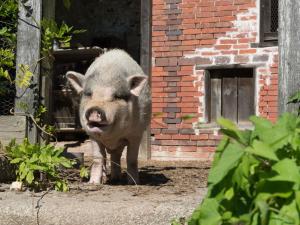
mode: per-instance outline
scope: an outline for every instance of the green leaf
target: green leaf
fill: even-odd
[[[67,8],[69,10],[71,5],[71,1],[69,0],[63,0],[63,3],[66,9]]]
[[[217,120],[218,124],[222,127],[221,132],[231,138],[243,144],[248,144],[250,135],[249,135],[248,131],[243,131],[239,130],[235,123],[227,119],[221,117]]]
[[[228,173],[229,171],[237,165],[241,158],[244,154],[245,153],[240,145],[236,143],[229,143],[223,153],[219,161],[216,165],[216,166],[212,168],[209,175],[208,180],[209,183],[215,184],[222,180]]]
[[[268,180],[277,181],[287,181],[295,183],[299,185],[300,185],[300,179],[299,168],[294,160],[288,159],[284,159],[280,161],[273,165],[272,169],[278,174]]]
[[[256,183],[257,188],[256,189],[258,193],[259,193],[255,199],[255,201],[262,200],[263,200],[267,201],[268,199],[278,197],[287,199],[288,198],[293,195],[293,183],[284,181],[279,181],[263,180],[261,180]]]
[[[21,158],[16,158],[12,160],[11,159],[10,163],[15,164],[17,164],[21,162],[22,161],[24,160]]]
[[[276,124],[269,129],[264,130],[264,132],[260,134],[260,136],[261,140],[267,143],[276,151],[281,148],[287,145],[289,142],[292,136],[294,135],[297,124],[297,118],[296,116],[292,114],[284,113],[279,118]]]
[[[232,186],[231,188],[230,188],[225,192],[224,197],[225,199],[230,200],[232,199],[234,195],[234,190]]]
[[[284,217],[284,221],[286,221],[286,224],[300,224],[300,215],[298,209],[297,211],[297,207],[296,200],[294,200],[289,204],[285,204],[281,209],[279,214],[283,219]]]
[[[89,176],[89,172],[87,168],[83,166],[82,168],[81,166],[80,173],[80,177],[83,178],[87,178]]]
[[[3,35],[8,32],[8,28],[6,27],[2,27],[0,30],[0,35]]]
[[[46,166],[36,165],[32,164],[34,165],[29,165],[29,169],[37,171],[47,171],[48,167]]]
[[[58,191],[66,192],[70,189],[69,188],[66,182],[62,180],[59,180],[55,182],[55,190]]]
[[[223,152],[226,148],[229,143],[230,143],[230,139],[226,136],[224,136],[221,141],[217,147],[215,152],[213,161],[212,166],[213,167],[215,167],[219,161],[221,157]]]
[[[299,103],[300,101],[300,91],[297,92],[291,96],[290,96],[288,100],[288,104],[291,103]]]
[[[250,146],[245,149],[245,151],[246,151],[253,154],[257,155],[264,158],[276,161],[280,160],[278,158],[272,149],[269,145],[257,140],[254,140],[251,148]]]
[[[16,85],[20,88],[27,88],[30,84],[31,78],[33,77],[33,73],[31,72],[29,67],[28,65],[20,64],[19,67],[18,74],[17,72]]]
[[[238,166],[235,170],[232,177],[232,185],[237,185],[241,191],[244,191],[248,196],[252,196],[251,186],[252,184],[252,178],[250,168],[251,170],[251,166],[259,164],[258,163],[258,161],[249,155],[245,155],[242,159]]]
[[[269,205],[265,202],[267,201],[256,201],[256,205],[259,209],[260,211],[260,215],[261,223],[263,224],[267,224],[268,219]]]
[[[34,179],[33,171],[29,171],[26,176],[26,182],[29,184],[31,184]]]
[[[219,205],[219,204],[215,199],[211,199],[209,198],[204,200],[200,207],[196,209],[192,216],[192,217],[188,223],[190,225],[198,224],[217,225],[221,224],[222,217],[221,216],[218,211]]]
[[[72,162],[69,160],[65,159],[61,161],[60,160],[60,164],[66,168],[71,168],[72,166]]]

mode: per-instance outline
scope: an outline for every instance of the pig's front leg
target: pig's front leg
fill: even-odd
[[[121,148],[116,149],[111,152],[111,181],[112,183],[116,183],[116,182],[120,181],[121,175],[121,163],[120,161],[122,153],[124,147],[119,147]]]
[[[98,184],[105,183],[106,181],[106,154],[105,147],[101,144],[99,142],[99,145],[96,141],[92,140],[93,156],[93,162],[91,170],[89,183],[92,184]]]
[[[139,183],[138,164],[138,155],[141,138],[142,137],[135,137],[135,138],[130,140],[129,143],[127,151],[127,158],[126,156],[127,164],[127,172],[131,175],[128,175],[128,184],[139,184],[140,182]]]

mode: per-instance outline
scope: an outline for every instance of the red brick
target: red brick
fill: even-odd
[[[232,48],[232,45],[215,45],[214,48],[218,50],[227,50]]]
[[[238,43],[253,43],[257,40],[254,38],[242,38],[238,40]]]
[[[180,146],[179,151],[188,152],[196,152],[197,151],[197,147],[195,146]]]
[[[201,33],[201,30],[199,29],[185,29],[184,31],[183,29],[183,34],[197,34]]]
[[[182,45],[198,45],[199,44],[199,40],[185,40],[187,41],[182,41]]]
[[[237,40],[233,39],[223,39],[225,40],[220,40],[220,44],[236,44],[237,42]]]
[[[246,49],[248,50],[244,49],[246,50],[239,50],[239,54],[254,54],[258,51],[255,49]]]
[[[172,135],[172,139],[175,140],[189,140],[190,139],[190,135],[174,134],[176,135]]]
[[[155,139],[162,140],[168,140],[172,138],[172,136],[167,134],[158,134],[160,135],[155,135]]]

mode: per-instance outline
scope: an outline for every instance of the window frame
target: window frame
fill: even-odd
[[[216,120],[212,120],[212,111],[215,111],[214,113],[224,117],[223,112],[224,96],[223,91],[224,78],[230,77],[235,79],[237,87],[236,86],[237,92],[237,97],[236,95],[237,100],[235,112],[236,116],[235,120],[233,120],[237,125],[241,126],[250,124],[250,120],[240,120],[240,112],[243,111],[242,106],[240,109],[239,97],[238,92],[239,94],[239,88],[241,84],[240,82],[240,78],[251,78],[251,83],[250,88],[252,95],[252,109],[249,111],[253,111],[247,116],[247,118],[252,115],[256,115],[256,104],[257,106],[256,97],[256,78],[255,67],[237,67],[231,68],[224,67],[220,68],[209,68],[205,69],[205,120],[208,125],[211,124],[211,125],[216,124]],[[215,112],[217,111],[212,109],[212,103],[213,105],[212,96],[212,88],[211,84],[212,80],[212,77],[220,79],[221,85],[221,92],[219,101],[220,107],[220,112]],[[232,73],[232,76],[228,76],[228,73]],[[225,75],[221,74],[223,69]],[[245,72],[241,71],[245,68]],[[219,71],[221,72],[214,72]],[[229,71],[232,70],[232,72]]]
[[[271,2],[274,0],[260,0],[260,37],[259,35],[260,40],[260,44],[264,46],[271,46],[278,45],[278,31],[276,32],[270,32],[272,31],[267,32],[267,29],[271,30],[271,23],[272,19],[271,14]]]

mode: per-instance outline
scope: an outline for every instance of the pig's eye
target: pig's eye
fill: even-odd
[[[84,90],[83,95],[89,97],[93,96],[92,95],[92,91],[90,90]]]
[[[129,100],[130,96],[126,94],[116,94],[118,93],[114,94],[114,99],[118,100],[122,100],[127,101]]]

